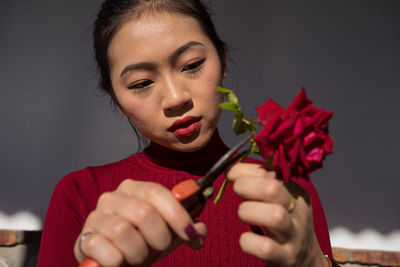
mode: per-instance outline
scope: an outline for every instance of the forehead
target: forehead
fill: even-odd
[[[128,20],[121,26],[114,36],[110,44],[108,54],[111,61],[119,59],[123,53],[132,56],[138,60],[142,57],[150,55],[159,55],[170,52],[180,46],[191,41],[196,41],[204,43],[206,45],[210,45],[211,43],[200,27],[196,20],[188,16],[168,13],[164,12],[155,14],[151,13],[141,15],[139,18]]]

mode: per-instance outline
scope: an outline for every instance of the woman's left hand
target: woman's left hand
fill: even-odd
[[[246,232],[241,235],[239,242],[241,247],[244,252],[255,256],[265,261],[271,266],[329,266],[320,248],[314,231],[312,210],[311,203],[308,193],[301,187],[294,182],[285,183],[277,179],[275,171],[269,171],[257,164],[245,163],[239,163],[230,168],[227,174],[228,180],[232,182],[234,191],[238,196],[245,200],[238,208],[238,217],[245,223],[262,227],[268,235],[260,235],[253,232]]]

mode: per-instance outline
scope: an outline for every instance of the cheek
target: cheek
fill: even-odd
[[[145,136],[150,139],[151,135],[155,133],[155,129],[159,129],[158,128],[159,121],[155,119],[155,114],[150,111],[152,110],[146,109],[147,110],[139,109],[137,110],[129,110],[126,114],[130,120],[137,130]]]
[[[211,65],[210,65],[207,71],[204,76],[204,83],[201,85],[203,86],[202,95],[205,97],[207,97],[208,101],[212,101],[213,104],[217,103],[218,104],[222,102],[223,100],[223,95],[220,93],[216,91],[216,87],[222,85],[222,80],[223,76],[219,63],[217,63],[218,61]]]
[[[215,105],[217,105],[222,102],[223,102],[224,98],[223,95],[216,90],[217,86],[221,86],[221,75],[216,76],[216,74],[214,77],[210,77],[209,81],[208,82],[207,90],[204,94],[204,96],[206,96],[208,101],[209,101]]]
[[[147,127],[147,123],[152,117],[154,121],[154,116],[155,116],[152,109],[146,108],[144,107],[149,106],[153,106],[151,105],[147,105],[142,102],[144,101],[139,101],[136,99],[132,97],[117,97],[120,107],[125,115],[126,115],[138,130],[140,130],[140,128],[145,128]]]

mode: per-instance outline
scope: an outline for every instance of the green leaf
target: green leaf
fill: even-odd
[[[247,124],[244,123],[240,118],[238,119],[239,118],[234,118],[233,123],[233,129],[236,135],[239,135],[244,133],[245,131],[246,133],[247,128]]]
[[[224,103],[220,103],[219,106],[224,109],[232,111],[236,113],[240,112],[240,108],[237,104],[229,102],[222,102]]]
[[[223,93],[224,95],[226,94],[233,93],[233,91],[219,86],[217,86],[216,90],[219,92]]]
[[[243,113],[237,97],[232,90],[217,86],[216,90],[223,94],[226,101],[218,105],[223,109],[225,109],[235,113],[235,117],[232,124],[235,134],[238,135],[245,133],[246,131],[250,131],[254,137],[256,134],[257,122],[249,116],[248,120],[244,118],[244,114]],[[250,153],[254,153],[261,154],[258,146],[254,139],[250,139],[251,146],[243,156],[240,161],[243,161]],[[220,189],[218,194],[214,201],[214,204],[217,204],[221,197],[226,186],[226,179]]]
[[[223,93],[225,97],[228,101],[229,102],[235,103],[235,104],[239,105],[239,102],[237,97],[232,90],[231,90],[221,87],[218,86],[217,89],[217,91]]]
[[[239,102],[237,97],[232,91],[230,94],[229,92],[226,96],[226,97],[228,100],[228,101],[236,104],[239,105]]]

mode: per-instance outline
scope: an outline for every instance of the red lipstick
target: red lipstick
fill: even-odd
[[[201,117],[188,116],[181,119],[179,119],[174,122],[168,129],[168,131],[173,133],[178,136],[187,137],[191,135],[199,128],[200,124]]]

